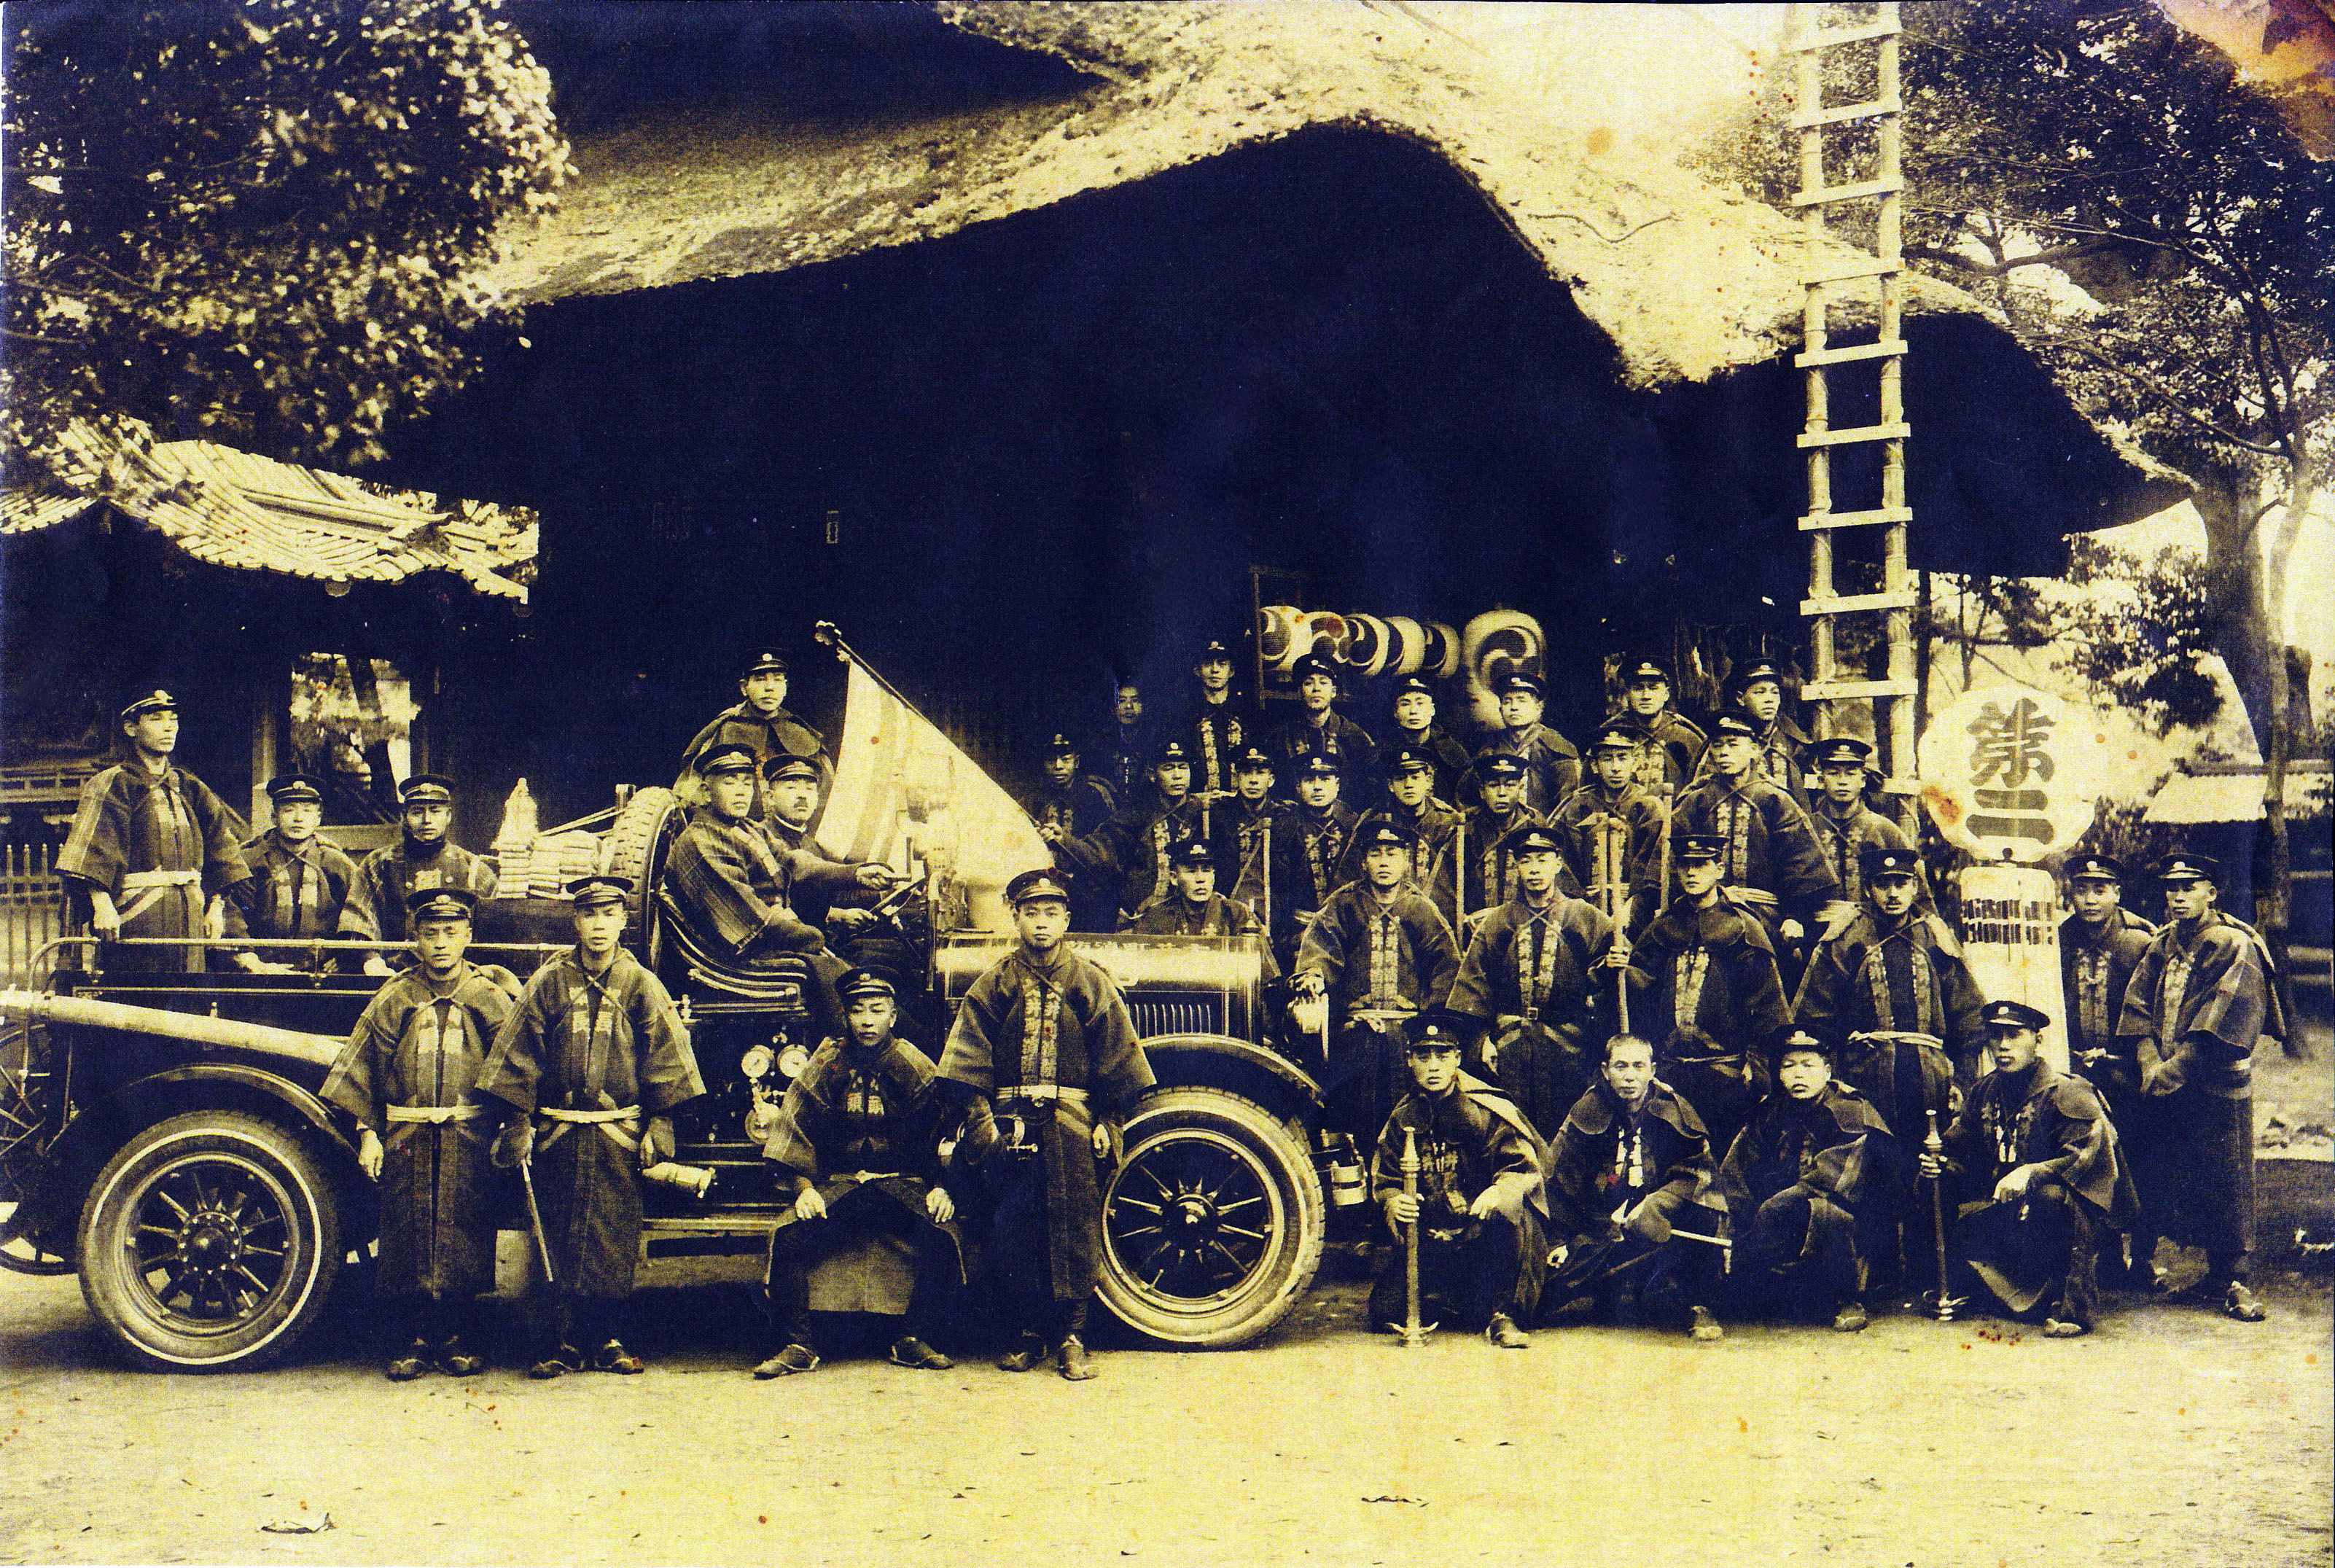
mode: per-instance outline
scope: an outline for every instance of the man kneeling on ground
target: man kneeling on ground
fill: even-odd
[[[797,1186],[791,1207],[780,1215],[771,1240],[766,1286],[781,1347],[753,1370],[764,1379],[811,1371],[821,1361],[811,1333],[809,1274],[814,1265],[844,1251],[888,1244],[906,1250],[913,1261],[914,1284],[903,1302],[878,1284],[861,1299],[881,1315],[905,1317],[888,1354],[894,1364],[921,1370],[948,1370],[954,1362],[929,1342],[951,1288],[964,1279],[954,1199],[941,1182],[933,1063],[917,1047],[896,1036],[896,994],[892,982],[862,968],[845,974],[838,986],[845,1009],[844,1035],[823,1042],[789,1087],[763,1150]]]
[[[1601,1077],[1574,1106],[1548,1153],[1539,1200],[1558,1245],[1552,1253],[1547,1292],[1562,1320],[1579,1320],[1600,1312],[1616,1322],[1682,1322],[1695,1340],[1719,1340],[1723,1332],[1709,1309],[1722,1270],[1726,1213],[1712,1187],[1714,1166],[1705,1128],[1691,1105],[1654,1077],[1652,1047],[1636,1036],[1618,1035],[1608,1041]]]
[[[1467,1021],[1447,1011],[1418,1015],[1407,1024],[1407,1057],[1413,1089],[1398,1102],[1377,1139],[1371,1189],[1397,1238],[1371,1292],[1370,1321],[1390,1329],[1407,1317],[1404,1245],[1408,1226],[1418,1224],[1422,1302],[1433,1297],[1461,1323],[1484,1325],[1485,1337],[1499,1348],[1520,1349],[1529,1344],[1516,1320],[1529,1316],[1537,1299],[1544,1244],[1539,1224],[1527,1206],[1542,1148],[1518,1108],[1497,1090],[1461,1071],[1461,1035]],[[1416,1194],[1407,1192],[1402,1167],[1406,1145],[1416,1147]]]
[[[2083,1079],[2061,1072],[2039,1059],[2039,1031],[2050,1022],[2046,1014],[2015,1001],[1988,1003],[1982,1015],[1992,1069],[1978,1080],[1944,1138],[1943,1155],[1923,1153],[1918,1165],[1923,1176],[1943,1179],[1961,1195],[1947,1252],[1958,1272],[1979,1284],[2015,1317],[2041,1313],[2047,1337],[2074,1337],[2092,1329],[2097,1310],[2097,1247],[2100,1227],[2129,1225],[2138,1205],[2112,1126],[2098,1092]]]

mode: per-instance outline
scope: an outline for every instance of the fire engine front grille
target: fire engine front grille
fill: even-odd
[[[1224,1032],[1221,1002],[1215,998],[1138,996],[1129,998],[1130,1012],[1138,1035],[1147,1038],[1173,1034]]]

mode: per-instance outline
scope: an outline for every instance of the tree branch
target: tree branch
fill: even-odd
[[[2113,252],[2126,247],[2120,240],[2092,240],[2030,255],[2009,258],[1991,265],[1923,246],[1906,246],[1904,252],[1907,256],[1953,266],[1965,273],[1977,276],[2000,277],[2018,268],[2039,265],[2051,265],[2091,256]]]
[[[2282,457],[2286,454],[2278,446],[2261,443],[2226,430],[2188,406],[2179,394],[2150,376],[2122,363],[2071,334],[2046,333],[2048,340],[2066,347],[2095,363],[2147,391],[2159,401],[2222,441],[2265,457]]]

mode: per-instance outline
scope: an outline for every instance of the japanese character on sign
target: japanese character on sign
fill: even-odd
[[[2021,697],[2006,714],[1997,703],[1988,702],[1979,717],[1966,727],[1975,740],[1971,757],[1972,783],[1985,784],[2000,774],[2002,785],[2014,790],[2026,784],[2030,771],[2039,782],[2049,782],[2055,768],[2049,747],[2055,719],[2040,711],[2032,699]]]

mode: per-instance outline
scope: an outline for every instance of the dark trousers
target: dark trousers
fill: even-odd
[[[766,1297],[780,1344],[797,1343],[815,1350],[809,1301],[809,1273],[819,1263],[882,1234],[906,1241],[915,1255],[915,1279],[900,1331],[929,1341],[937,1327],[948,1292],[958,1277],[954,1244],[945,1233],[884,1194],[864,1188],[838,1199],[827,1218],[782,1225],[772,1233],[765,1282]]]
[[[1362,1150],[1372,1148],[1408,1079],[1402,1035],[1390,1029],[1385,1031],[1366,1023],[1351,1023],[1332,1037],[1329,1059],[1321,1070],[1324,1104],[1323,1124],[1332,1129],[1352,1134]]]
[[[2060,1182],[2036,1181],[2020,1201],[1963,1205],[1948,1246],[1964,1292],[1973,1283],[1999,1302],[2014,1317],[2040,1315],[2088,1327],[2096,1321],[2098,1297],[2097,1252],[2099,1227],[2092,1210]]]
[[[1085,1331],[1090,1296],[1083,1292],[1070,1300],[1060,1299],[1054,1286],[1043,1154],[1022,1157],[999,1176],[989,1229],[989,1254],[1003,1316],[1017,1331],[1036,1333],[1052,1341]]]
[[[399,1342],[421,1341],[436,1346],[452,1340],[477,1336],[482,1319],[479,1300],[470,1297],[439,1299],[422,1295],[398,1295],[384,1299],[384,1320],[405,1337]]]
[[[1504,1215],[1496,1214],[1474,1219],[1457,1230],[1440,1232],[1422,1225],[1419,1243],[1422,1312],[1429,1313],[1429,1302],[1436,1303],[1434,1315],[1447,1314],[1460,1326],[1473,1329],[1484,1325],[1494,1312],[1516,1313],[1522,1239],[1516,1225]],[[1400,1239],[1385,1256],[1370,1294],[1368,1311],[1371,1322],[1398,1327],[1407,1319],[1407,1268],[1404,1246]]]
[[[564,1346],[573,1346],[588,1354],[610,1341],[621,1340],[628,1298],[579,1296],[556,1290],[541,1301],[532,1338],[538,1360]]]
[[[2207,1286],[2244,1281],[2248,1276],[2255,1222],[2253,1108],[2251,1096],[2221,1099],[2193,1086],[2175,1094],[2149,1099],[2143,1112],[2140,1134],[2129,1150],[2143,1206],[2142,1229],[2205,1251]]]
[[[1720,1249],[1707,1244],[1670,1238],[1656,1244],[1618,1229],[1612,1236],[1576,1236],[1551,1279],[1543,1301],[1562,1307],[1586,1298],[1603,1316],[1619,1324],[1681,1327],[1690,1320],[1691,1306],[1708,1306],[1716,1297],[1724,1265]],[[1690,1208],[1685,1214],[1700,1218],[1703,1211]]]
[[[1861,1297],[1865,1273],[1855,1221],[1847,1212],[1820,1195],[1796,1186],[1768,1197],[1754,1213],[1737,1245],[1732,1285],[1744,1310],[1759,1315],[1795,1315],[1817,1307],[1829,1312]]]

